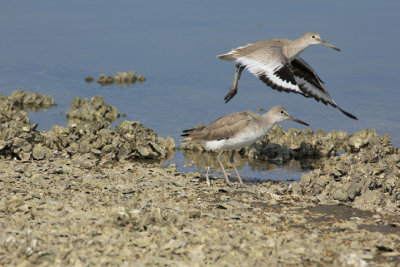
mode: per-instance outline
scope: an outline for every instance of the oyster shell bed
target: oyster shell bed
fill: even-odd
[[[0,101],[1,122],[0,129],[0,154],[2,158],[9,159],[15,158],[23,161],[32,160],[41,160],[46,159],[51,160],[58,157],[86,161],[91,161],[102,164],[131,159],[151,159],[158,160],[167,158],[169,154],[174,153],[175,143],[171,137],[164,138],[158,137],[154,131],[144,126],[139,121],[122,121],[111,131],[111,123],[120,117],[117,109],[106,104],[101,96],[95,96],[90,100],[83,98],[74,98],[71,107],[67,112],[68,127],[54,125],[50,131],[36,131],[37,125],[31,125],[26,112],[17,108],[13,101]]]
[[[392,146],[388,135],[381,137],[372,130],[366,130],[352,134],[292,129],[287,132],[277,127],[264,139],[241,153],[251,159],[266,154],[265,147],[282,146],[282,155],[293,153],[305,153],[310,157],[328,156],[322,166],[302,176],[301,181],[288,184],[270,181],[256,184],[227,186],[222,179],[212,179],[210,188],[206,186],[203,175],[196,172],[180,173],[173,164],[162,168],[160,162],[173,154],[174,143],[172,138],[162,138],[139,122],[123,121],[111,131],[110,123],[118,119],[118,111],[105,103],[101,97],[95,97],[90,100],[76,98],[67,114],[69,123],[67,127],[54,126],[50,131],[36,131],[37,125],[31,125],[25,111],[16,107],[10,97],[1,96],[0,107],[0,189],[0,265],[40,265],[44,266],[65,265],[84,266],[88,265],[187,266],[217,265],[222,266],[292,266],[296,265],[345,266],[395,266],[400,264],[400,184],[400,160],[399,149]],[[335,151],[345,151],[339,157]]]
[[[118,72],[113,76],[109,76],[103,73],[99,75],[96,82],[103,86],[113,84],[115,83],[119,85],[124,87],[128,85],[135,85],[136,82],[142,83],[145,82],[146,78],[142,75],[136,75],[135,71],[131,70],[127,72]],[[93,81],[94,80],[92,76],[86,76],[85,81],[89,83]]]

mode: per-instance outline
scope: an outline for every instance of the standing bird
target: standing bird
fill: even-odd
[[[357,117],[339,107],[331,97],[325,88],[324,83],[309,64],[308,64],[298,55],[311,45],[321,44],[336,50],[340,52],[340,49],[322,40],[319,34],[315,32],[308,32],[294,41],[287,39],[276,39],[260,41],[233,49],[228,53],[216,56],[220,59],[237,62],[235,69],[235,73],[233,86],[225,97],[225,104],[229,101],[236,95],[241,74],[244,68],[256,76],[262,81],[273,89],[281,91],[299,93],[306,97],[312,97],[318,101],[322,101],[325,105],[329,104],[334,107],[337,108],[347,116],[357,121]]]
[[[184,132],[182,142],[198,142],[203,143],[206,150],[221,150],[217,157],[217,159],[225,177],[226,184],[230,185],[230,183],[221,160],[221,156],[225,150],[232,150],[230,161],[232,164],[239,182],[243,183],[241,178],[234,163],[234,155],[235,151],[248,146],[265,136],[272,126],[279,122],[286,120],[291,120],[307,126],[310,126],[308,124],[300,120],[290,116],[284,107],[280,106],[274,106],[266,114],[260,114],[250,111],[245,111],[233,113],[219,118],[208,125],[182,131]],[[208,170],[206,174],[207,185],[210,185]]]

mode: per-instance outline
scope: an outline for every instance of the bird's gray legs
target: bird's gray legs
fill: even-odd
[[[226,174],[226,173],[225,169],[221,160],[221,156],[224,152],[223,150],[218,154],[217,159],[224,175],[226,183],[229,185],[231,185],[231,184]]]
[[[207,186],[210,186],[209,173],[209,171],[210,167],[206,167],[207,171],[206,172],[206,182]]]
[[[232,99],[237,93],[239,80],[240,80],[241,74],[245,67],[246,66],[243,66],[238,63],[235,67],[235,72],[233,85],[229,92],[228,93],[225,97],[225,103],[226,103]]]
[[[225,169],[221,160],[221,157],[224,152],[223,150],[218,154],[217,159],[224,175],[226,183],[229,185],[231,185],[231,182],[230,182],[225,170]],[[234,158],[235,150],[233,150],[230,158],[230,162],[231,162],[234,169],[237,177],[239,181],[239,183],[243,184],[243,182],[234,163]],[[208,169],[207,172],[206,176],[207,182],[208,186],[209,184],[208,173]]]
[[[232,153],[230,158],[230,162],[231,162],[234,169],[237,177],[240,183],[243,184],[243,182],[240,176],[234,163],[234,158],[235,150],[232,150]]]

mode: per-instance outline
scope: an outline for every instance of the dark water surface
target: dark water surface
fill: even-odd
[[[54,124],[66,125],[65,115],[59,112],[68,110],[74,97],[88,97],[102,95],[108,104],[116,106],[120,113],[127,114],[126,120],[139,120],[162,136],[171,135],[179,145],[180,130],[192,127],[200,121],[207,123],[223,115],[242,110],[262,108],[266,109],[279,104],[287,107],[291,114],[309,123],[314,130],[320,128],[327,132],[334,129],[351,133],[367,128],[374,128],[380,134],[390,133],[394,145],[400,146],[400,128],[399,49],[400,1],[299,1],[78,1],[2,1],[0,12],[0,93],[8,94],[17,89],[52,95],[58,105],[50,110],[30,114],[32,123],[39,122],[39,129],[50,129]],[[358,117],[359,121],[351,120],[335,109],[297,95],[277,92],[267,87],[247,71],[243,72],[238,95],[227,104],[223,103],[223,98],[232,84],[234,64],[216,59],[216,55],[227,52],[232,48],[263,39],[280,38],[294,39],[308,31],[317,31],[327,41],[342,49],[340,53],[323,46],[313,46],[303,53],[302,57],[311,64],[325,82],[327,89],[338,104]],[[124,88],[115,85],[103,87],[94,82],[87,84],[83,79],[89,75],[96,77],[101,73],[112,75],[119,71],[128,71],[132,69],[146,77],[146,83]],[[243,176],[252,178],[299,179],[301,172],[290,164],[288,168],[277,168],[273,171],[246,165],[240,171]],[[196,168],[183,168],[184,158],[179,151],[173,161],[185,172]],[[289,122],[283,122],[285,128],[302,126]]]

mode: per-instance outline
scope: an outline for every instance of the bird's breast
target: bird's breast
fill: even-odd
[[[205,146],[205,149],[210,150],[222,149],[225,150],[237,150],[248,146],[252,144],[264,136],[265,136],[266,132],[264,130],[256,129],[249,129],[243,131],[232,137],[227,138],[219,140],[213,140],[204,142]]]

